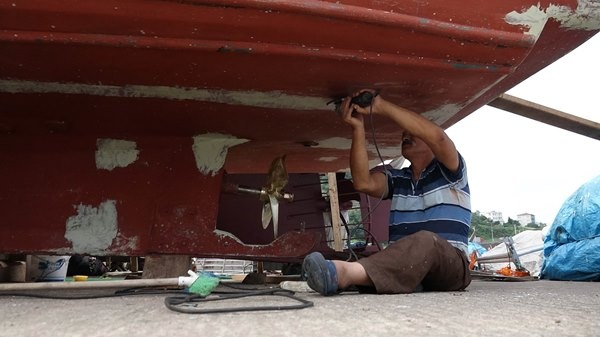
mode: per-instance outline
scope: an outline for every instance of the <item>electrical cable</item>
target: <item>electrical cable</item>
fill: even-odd
[[[386,177],[386,185],[387,183],[387,179],[391,174],[387,168],[385,162],[382,157],[381,153],[379,149],[376,137],[374,123],[373,118],[372,105],[370,105],[369,116],[370,125],[371,129],[371,133],[374,145],[383,169],[385,173]],[[385,194],[385,190],[380,197],[376,205],[371,209],[367,215],[363,220],[363,221],[373,213],[379,206],[384,198],[386,193]],[[388,195],[389,193],[391,191],[388,191]]]
[[[382,157],[381,153],[379,149],[376,137],[374,124],[373,119],[373,108],[372,103],[369,107],[369,118],[371,130],[372,139],[379,159],[383,168],[386,178],[386,185],[387,183],[387,179],[391,174],[386,166],[385,162]],[[383,200],[386,194],[385,189],[374,207],[370,207],[369,211],[361,220],[362,225],[361,229],[368,233],[373,240],[376,244],[379,251],[383,250],[378,241],[372,233],[364,228],[364,224],[367,220],[379,206]],[[347,225],[342,215],[341,217],[348,233],[348,247],[350,251],[351,255],[348,259],[349,261],[353,256],[357,259],[355,252],[352,249],[350,245],[350,234]],[[370,199],[367,195],[367,201]]]
[[[109,294],[79,295],[57,295],[11,292],[0,293],[0,297],[25,297],[45,299],[74,300],[96,299],[143,295],[180,294],[184,294],[181,296],[167,296],[164,300],[165,306],[170,310],[182,313],[195,314],[220,313],[225,313],[249,311],[286,310],[301,309],[314,306],[313,302],[297,297],[293,291],[278,288],[264,289],[249,289],[238,288],[225,284],[220,284],[235,289],[239,289],[236,291],[213,291],[211,295],[205,297],[195,294],[190,294],[181,289],[177,290],[162,289],[157,291],[156,288],[152,288],[144,287],[119,290]],[[300,303],[291,305],[251,306],[228,308],[198,309],[198,305],[201,303],[232,299],[236,299],[253,296],[277,296],[291,299]]]
[[[294,296],[295,292],[287,290],[274,288],[274,289],[261,290],[246,292],[237,292],[221,293],[213,292],[214,296],[203,297],[199,295],[190,295],[174,297],[166,297],[164,302],[166,307],[171,310],[182,313],[193,314],[226,313],[249,311],[287,310],[300,309],[306,308],[314,306],[313,302]],[[252,296],[276,296],[285,297],[301,303],[299,304],[281,306],[283,305],[247,306],[232,308],[221,308],[199,309],[198,304],[237,298],[251,297]]]
[[[0,297],[8,297],[12,296],[21,297],[28,297],[32,298],[49,299],[74,300],[95,299],[117,297],[144,295],[152,295],[172,293],[181,293],[181,290],[158,290],[155,288],[142,287],[140,288],[130,288],[116,291],[112,293],[106,294],[80,295],[70,295],[66,296],[62,295],[38,294],[34,293],[12,292],[0,292]]]

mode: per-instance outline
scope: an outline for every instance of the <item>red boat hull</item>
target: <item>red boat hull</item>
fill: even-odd
[[[285,154],[289,173],[339,172],[348,169],[349,129],[326,102],[364,88],[376,88],[389,100],[426,116],[446,128],[585,42],[597,32],[598,11],[586,1],[535,2],[520,0],[496,1],[432,1],[425,3],[406,1],[277,1],[69,1],[0,1],[0,213],[0,253],[31,252],[142,255],[148,253],[192,254],[202,256],[298,257],[322,245],[322,232],[300,232],[297,219],[281,219],[285,234],[275,241],[250,244],[258,234],[221,235],[219,212],[238,212],[247,206],[221,203],[222,185],[235,174],[265,174],[273,158]],[[400,138],[397,127],[385,120],[373,118],[376,140],[384,159],[398,157]],[[239,227],[256,225],[256,233],[263,231],[255,214],[240,212]],[[524,12],[548,20],[528,25],[522,20]],[[380,160],[373,146],[369,149],[374,163]],[[315,205],[322,202],[319,194],[310,201]],[[312,217],[305,220],[322,227]]]

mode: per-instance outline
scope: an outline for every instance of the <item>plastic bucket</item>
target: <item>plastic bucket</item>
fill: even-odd
[[[29,255],[27,258],[27,282],[61,282],[65,280],[67,272],[70,256],[37,255]]]

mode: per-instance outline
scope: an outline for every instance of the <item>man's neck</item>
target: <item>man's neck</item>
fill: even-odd
[[[412,177],[413,181],[417,181],[420,179],[421,175],[423,172],[428,166],[434,158],[433,154],[430,156],[422,156],[413,160],[410,160],[411,164]]]

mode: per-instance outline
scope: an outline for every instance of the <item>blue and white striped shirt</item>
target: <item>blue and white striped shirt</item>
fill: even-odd
[[[456,173],[451,172],[438,161],[434,159],[422,173],[416,184],[412,179],[412,171],[411,167],[400,169],[388,169],[388,180],[388,194],[387,198],[392,199],[391,206],[389,234],[390,241],[395,241],[405,236],[424,230],[436,233],[447,240],[451,244],[468,254],[468,237],[471,219],[470,193],[465,162],[459,153],[459,167]]]

